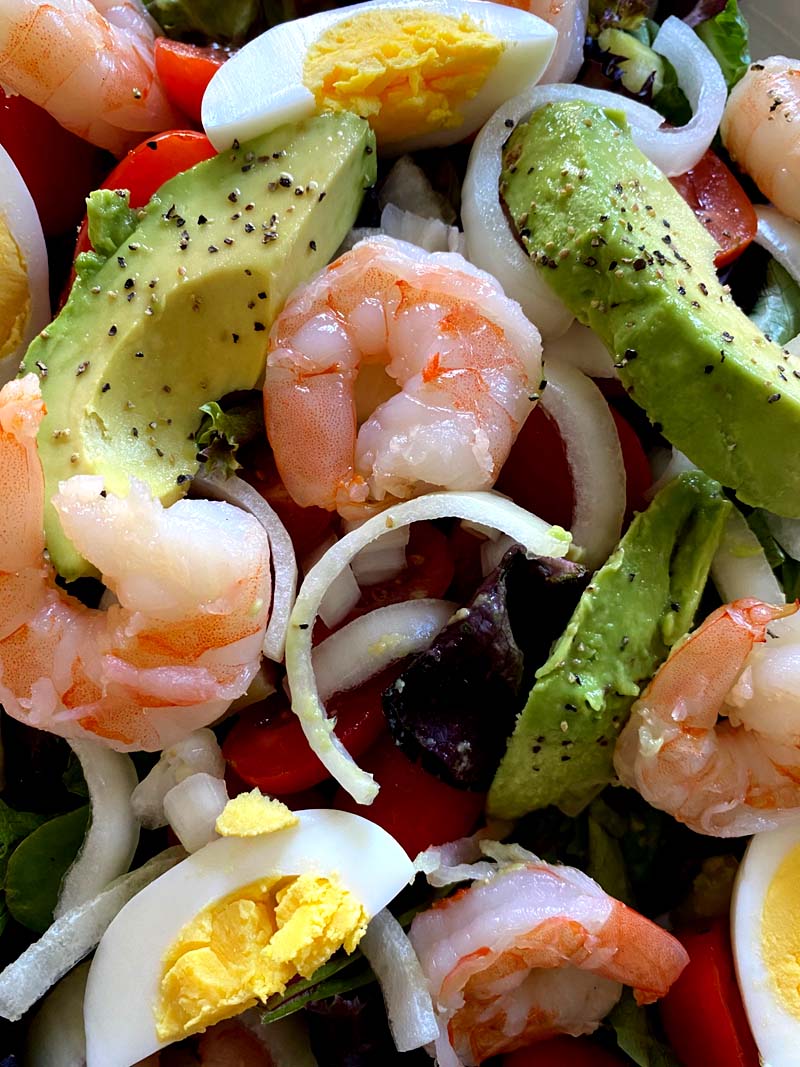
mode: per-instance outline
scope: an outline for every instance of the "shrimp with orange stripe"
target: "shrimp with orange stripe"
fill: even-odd
[[[428,253],[404,242],[378,237],[360,242],[290,298],[271,330],[264,389],[266,427],[279,471],[290,495],[302,506],[316,505],[354,519],[393,502],[437,489],[486,490],[493,484],[521,426],[537,400],[541,382],[541,341],[537,330],[491,278],[455,253]]]
[[[100,573],[118,602],[103,611],[86,607],[56,584],[54,570],[45,557],[43,528],[44,482],[35,437],[45,410],[36,375],[9,382],[0,392],[0,700],[7,713],[28,724],[70,738],[91,737],[119,750],[159,750],[217,719],[247,687],[258,669],[272,593],[268,537],[257,520],[232,505],[206,500],[182,500],[165,510],[142,483],[132,480],[126,498],[107,493],[99,476],[75,476],[62,483],[53,501],[67,536]]]

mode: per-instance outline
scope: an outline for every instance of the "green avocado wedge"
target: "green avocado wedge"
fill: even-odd
[[[60,481],[79,474],[103,476],[106,491],[125,496],[131,474],[144,481],[163,504],[169,505],[185,492],[198,464],[195,434],[203,416],[200,407],[231,392],[256,387],[264,368],[270,327],[291,292],[326,265],[353,224],[365,192],[377,175],[374,137],[367,122],[351,113],[322,114],[272,131],[199,164],[164,184],[140,213],[129,209],[126,193],[106,190],[92,195],[89,207],[90,234],[96,251],[77,257],[77,278],[61,314],[30,344],[23,370],[38,374],[47,410],[37,439],[45,476],[47,545],[56,571],[70,580],[92,571],[63,533],[51,501]]]
[[[520,716],[490,790],[486,809],[493,816],[510,819],[555,804],[571,815],[578,812],[614,776],[612,760],[615,741],[628,716],[632,703],[677,641],[690,629],[731,506],[717,482],[698,470],[683,473],[661,490],[645,512],[638,514],[612,556],[594,576],[546,663],[539,669],[527,703]]]
[[[547,282],[582,323],[591,327],[609,349],[626,390],[670,441],[703,470],[736,492],[741,501],[786,516],[800,517],[800,360],[769,341],[735,304],[728,290],[720,285],[713,264],[717,244],[663,174],[634,146],[623,115],[577,101],[546,105],[513,131],[504,149],[501,193],[524,246]]]

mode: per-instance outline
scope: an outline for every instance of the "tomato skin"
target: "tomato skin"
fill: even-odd
[[[715,266],[719,268],[730,263],[743,252],[755,237],[758,223],[754,208],[743,188],[729,169],[712,151],[708,150],[695,167],[681,175],[670,178],[671,183],[693,210],[698,218],[719,244],[719,250],[715,258]]]
[[[200,125],[202,99],[206,88],[212,77],[229,56],[227,51],[219,48],[203,47],[171,40],[165,37],[157,37],[155,43],[155,65],[157,73],[168,99],[192,120]]]
[[[502,1067],[625,1067],[625,1060],[588,1039],[563,1035],[524,1047],[502,1057]]]
[[[310,789],[329,777],[329,773],[310,749],[297,718],[282,695],[275,695],[268,700],[243,710],[222,746],[223,755],[234,772],[251,787],[255,786],[272,795],[283,796]],[[328,701],[327,709],[330,715],[337,717],[336,734],[354,758],[359,758],[387,729],[381,703],[381,693],[397,676],[398,670],[389,668],[357,689],[336,695]]]
[[[381,789],[371,805],[358,805],[342,787],[336,791],[333,800],[334,807],[361,815],[386,829],[412,858],[429,846],[454,840],[470,833],[484,808],[485,795],[456,789],[432,776],[402,753],[387,734],[377,742],[360,762],[362,767],[373,773]]]
[[[20,172],[35,202],[45,236],[54,237],[65,233],[79,222],[85,210],[85,197],[100,179],[107,159],[106,153],[66,130],[44,110],[22,96],[7,96],[0,88],[0,142],[9,154]]]
[[[626,519],[630,520],[635,512],[644,511],[649,504],[645,494],[652,484],[652,476],[649,462],[639,439],[631,425],[617,410],[611,407],[611,413],[615,423],[620,443],[626,475]]]
[[[447,536],[430,522],[423,521],[412,524],[406,551],[407,567],[395,577],[363,588],[356,614],[360,615],[379,607],[412,599],[443,597],[453,580],[454,564]]]
[[[735,974],[728,922],[726,918],[674,933],[690,955],[690,962],[659,1005],[662,1023],[669,1040],[685,1067],[759,1067],[760,1061],[756,1045],[750,1031]]]

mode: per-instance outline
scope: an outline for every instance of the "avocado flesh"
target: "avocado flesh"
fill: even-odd
[[[125,495],[130,475],[145,481],[165,505],[174,502],[198,466],[193,437],[201,418],[198,407],[231,391],[255,387],[264,368],[269,328],[291,291],[328,263],[354,221],[366,188],[375,181],[374,138],[365,120],[345,112],[315,117],[271,132],[198,165],[164,184],[140,215],[136,229],[107,258],[89,253],[60,316],[29,346],[23,370],[38,373],[47,410],[37,438],[46,486],[45,528],[50,556],[58,572],[70,580],[93,571],[64,535],[51,501],[60,481],[76,474],[102,474],[108,492]]]
[[[577,813],[600,789],[615,778],[612,761],[615,742],[640,691],[667,656],[670,649],[690,628],[731,506],[718,483],[700,471],[685,472],[662,489],[645,512],[639,514],[606,564],[596,573],[546,663],[537,671],[535,682],[490,789],[486,808],[492,816],[513,819],[549,805],[557,805],[570,814]]]
[[[749,321],[717,279],[713,263],[717,245],[666,178],[634,147],[623,117],[580,102],[546,105],[512,133],[504,152],[501,193],[524,245],[554,290],[582,322],[597,333],[612,354],[625,388],[667,438],[697,465],[734,491],[743,502],[787,516],[800,517],[800,457],[795,455],[800,433],[800,379],[800,361],[771,342]]]

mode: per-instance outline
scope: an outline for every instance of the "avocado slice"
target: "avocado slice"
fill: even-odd
[[[109,492],[125,495],[130,475],[145,481],[165,505],[175,501],[198,468],[194,435],[202,418],[199,406],[235,390],[254,388],[264,368],[269,328],[291,291],[328,263],[354,221],[366,188],[376,180],[374,137],[366,121],[343,111],[314,117],[273,131],[200,164],[166,183],[134,219],[124,196],[106,193],[91,207],[98,252],[80,257],[78,277],[59,317],[31,344],[22,367],[39,375],[47,410],[37,438],[46,485],[45,529],[51,558],[58,572],[70,580],[92,571],[63,533],[50,501],[61,480],[76,474],[102,474]]]
[[[646,511],[637,515],[612,556],[594,576],[546,663],[539,669],[526,706],[521,713],[488,795],[487,809],[492,816],[511,819],[553,804],[574,815],[614,778],[612,758],[615,741],[643,684],[647,683],[674,644],[690,629],[731,506],[718,483],[698,470],[683,473],[661,490]]]
[[[634,147],[623,116],[577,101],[544,106],[513,131],[505,148],[501,192],[524,246],[553,289],[584,324],[594,329],[612,354],[625,388],[663,433],[698,466],[735,491],[742,501],[787,516],[800,517],[800,456],[796,455],[800,433],[800,360],[773,344],[752,324],[719,283],[713,266],[716,244],[666,178]]]

